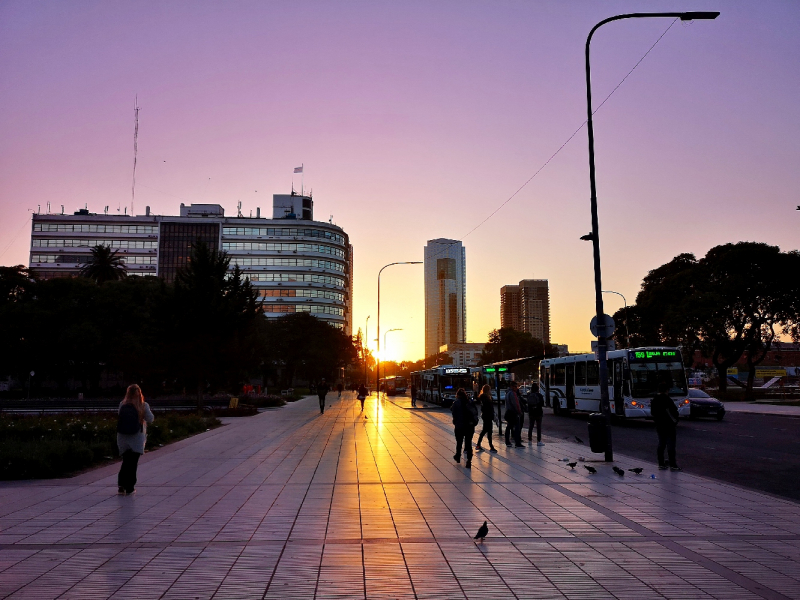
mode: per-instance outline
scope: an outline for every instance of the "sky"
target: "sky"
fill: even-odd
[[[220,203],[229,214],[271,209],[271,196],[301,185],[292,169],[304,164],[304,185],[313,191],[316,220],[331,220],[346,230],[354,247],[354,331],[369,321],[369,338],[375,335],[378,269],[389,262],[422,260],[426,240],[443,237],[464,240],[467,265],[467,341],[482,342],[499,323],[500,287],[531,277],[550,280],[551,341],[588,351],[594,298],[591,244],[578,239],[590,230],[584,53],[586,35],[595,23],[614,14],[639,11],[720,10],[718,20],[684,23],[662,18],[619,21],[600,28],[591,43],[594,106],[613,93],[594,116],[603,288],[622,293],[632,305],[646,273],[685,251],[702,257],[714,245],[745,240],[773,244],[785,251],[800,248],[800,65],[800,3],[789,1],[596,2],[592,1],[405,1],[62,2],[5,0],[0,11],[0,265],[28,264],[31,211],[87,208],[98,212],[131,206],[134,97],[140,105],[135,213],[177,214],[180,203]],[[416,360],[424,354],[423,267],[402,266],[384,270],[381,293],[381,329],[402,329],[389,335],[386,358]],[[606,295],[606,312],[613,314],[623,303],[617,295]]]

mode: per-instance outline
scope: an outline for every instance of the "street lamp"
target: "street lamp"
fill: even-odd
[[[362,339],[362,353],[365,364],[365,377],[364,384],[365,388],[367,387],[368,379],[367,362],[366,347],[365,343],[368,338],[368,323],[371,316],[372,315],[368,315],[366,319],[365,332],[364,336]]]
[[[404,262],[395,262],[386,265],[379,270],[378,279],[377,313],[377,342],[376,365],[376,390],[379,395],[380,364],[380,278],[383,270],[391,266],[398,265],[419,264],[423,264],[422,261],[408,261]]]
[[[398,331],[402,331],[402,328],[392,328],[394,329],[387,330],[384,334],[384,348],[387,348],[386,337],[389,332]],[[385,364],[384,367],[384,376],[386,376],[385,368]]]
[[[592,232],[581,238],[593,243],[594,274],[595,284],[596,315],[598,326],[597,346],[599,366],[599,378],[601,398],[601,409],[606,418],[606,438],[605,461],[613,461],[613,450],[610,423],[610,402],[608,392],[608,375],[606,354],[607,344],[605,332],[601,327],[605,324],[602,294],[599,240],[594,151],[594,134],[593,130],[590,64],[590,42],[595,31],[604,24],[614,21],[631,18],[675,18],[683,21],[698,20],[711,20],[719,16],[720,12],[669,12],[667,13],[633,13],[614,16],[601,21],[592,28],[587,38],[585,51],[587,102],[587,119],[591,196]]]
[[[626,338],[626,342],[627,348],[631,347],[630,341],[628,320],[627,303],[625,296],[619,292],[607,290],[603,290],[602,293],[610,293],[618,295],[622,298],[624,303],[625,319]]]

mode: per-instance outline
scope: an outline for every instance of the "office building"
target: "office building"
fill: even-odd
[[[439,352],[448,354],[451,358],[450,362],[453,366],[460,367],[473,367],[478,365],[485,343],[453,343],[444,345],[439,348]]]
[[[464,342],[466,338],[466,276],[465,249],[460,241],[445,239],[428,240],[424,253],[425,287],[425,356],[435,355],[443,345]]]
[[[508,327],[520,331],[527,332],[546,343],[550,343],[550,316],[548,280],[532,279],[521,280],[518,285],[509,285],[501,287],[501,300],[500,304],[501,320],[501,327]]]
[[[30,268],[40,278],[75,276],[90,259],[92,246],[106,245],[117,251],[128,269],[128,275],[155,275],[172,283],[180,268],[187,266],[194,242],[203,241],[212,249],[225,251],[231,259],[230,268],[238,265],[257,291],[267,317],[277,317],[288,313],[307,312],[350,334],[352,330],[352,287],[353,249],[343,229],[331,223],[313,221],[313,202],[311,196],[273,195],[273,219],[261,218],[258,208],[255,217],[226,217],[223,208],[216,204],[181,204],[178,216],[151,215],[148,207],[145,215],[95,214],[85,209],[71,214],[33,214]]]

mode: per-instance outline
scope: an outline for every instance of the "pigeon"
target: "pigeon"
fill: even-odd
[[[581,444],[585,443],[577,436],[574,436],[575,441],[580,444]]]
[[[368,419],[367,415],[365,415],[364,418],[367,419]]]
[[[644,468],[633,468],[627,470],[636,474],[636,475],[640,475],[642,473],[643,469]]]
[[[585,469],[590,472],[588,473],[594,474],[596,473],[596,469],[593,467],[588,465],[584,465]]]
[[[616,466],[614,466],[613,469],[614,472],[621,477],[624,477],[625,473],[626,472],[622,469]]]
[[[568,465],[573,471],[578,462],[571,462],[566,464]]]
[[[477,533],[474,538],[475,540],[480,539],[480,540],[482,544],[484,539],[488,534],[488,530],[487,521],[484,521],[483,525],[480,527]]]

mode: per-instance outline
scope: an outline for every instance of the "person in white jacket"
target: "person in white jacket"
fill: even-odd
[[[138,460],[145,451],[147,424],[154,422],[154,416],[138,385],[132,384],[127,389],[124,400],[120,403],[117,441],[119,452],[122,457],[122,463],[118,477],[118,494],[129,495],[134,493],[137,480],[137,474]],[[131,433],[127,432],[125,421],[129,416],[137,420],[138,428],[134,422],[135,432]],[[136,413],[134,417],[131,408],[135,409]]]

